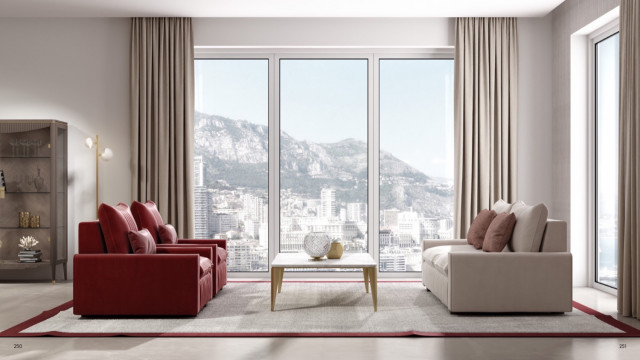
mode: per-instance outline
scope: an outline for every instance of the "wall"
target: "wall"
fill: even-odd
[[[448,18],[391,18],[381,19],[359,18],[196,18],[193,20],[194,32],[194,41],[196,46],[248,46],[271,47],[296,46],[348,46],[371,47],[386,46],[403,47],[454,46],[454,22]]]
[[[95,218],[95,153],[83,146],[84,139],[99,133],[102,143],[114,150],[114,158],[108,162],[100,161],[100,200],[112,204],[122,201],[130,203],[131,193],[129,105],[129,20],[112,18],[96,19],[21,19],[0,18],[0,119],[57,119],[68,123],[69,179],[68,200],[69,254],[70,258],[69,277],[73,271],[71,259],[77,248],[77,223]],[[61,266],[57,277],[61,278]]]
[[[574,181],[579,181],[587,178],[586,169],[586,164],[572,163],[571,123],[573,114],[571,112],[571,36],[584,27],[610,11],[619,5],[619,0],[566,0],[551,13],[547,18],[551,18],[553,38],[552,47],[552,99],[553,119],[552,134],[553,166],[552,171],[553,197],[554,201],[550,212],[555,218],[570,220],[575,224],[569,224],[571,229],[570,234],[571,249],[573,254],[574,286],[588,286],[589,242],[586,229],[587,209],[583,206],[578,206],[580,198],[586,198],[587,193],[576,193],[577,186],[572,187],[572,167],[574,171]],[[588,152],[587,148],[583,146],[579,148],[573,147],[574,154]],[[582,125],[588,121],[586,115],[581,119],[577,119]],[[572,190],[575,203],[572,207]]]
[[[552,83],[549,74],[551,67],[551,42],[552,36],[550,18],[518,18],[519,62],[519,106],[518,113],[519,117],[518,160],[518,198],[528,203],[545,203],[549,208],[553,208],[554,200],[552,193],[552,162],[553,156],[551,144],[551,133],[553,125],[551,103]]]

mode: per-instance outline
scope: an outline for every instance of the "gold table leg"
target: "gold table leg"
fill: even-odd
[[[369,272],[368,268],[364,267],[363,269],[362,267],[364,279],[364,282],[366,293],[369,293],[369,276],[368,272]]]
[[[271,272],[271,311],[274,311],[276,297],[278,286],[279,274],[278,269],[280,268],[272,267]]]
[[[279,269],[278,286],[278,293],[281,293],[282,286],[284,273],[285,268],[281,268]]]
[[[369,280],[371,287],[372,298],[373,300],[374,312],[377,312],[377,267],[368,268]]]

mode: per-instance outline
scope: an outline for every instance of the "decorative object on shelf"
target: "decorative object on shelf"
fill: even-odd
[[[32,263],[41,262],[42,251],[40,250],[24,250],[19,252],[18,257],[18,262],[25,263]]]
[[[305,236],[303,246],[306,253],[311,256],[313,260],[319,260],[323,257],[329,252],[331,245],[331,240],[328,235],[324,232],[311,232]]]
[[[40,228],[40,216],[38,215],[32,215],[30,218],[30,228]]]
[[[26,211],[23,211],[19,212],[19,227],[22,228],[29,228],[30,218],[30,212]]]
[[[40,168],[38,165],[37,170],[37,177],[33,178],[33,183],[35,188],[37,192],[40,192],[43,188],[44,183],[44,179],[41,175],[40,172]]]
[[[99,139],[99,135],[96,135],[95,139],[90,137],[85,139],[85,147],[92,149],[95,147],[96,153],[96,218],[99,205],[99,160],[109,161],[113,157],[113,153],[110,148],[106,148],[100,149]]]
[[[330,259],[340,259],[343,254],[344,250],[342,243],[337,240],[335,240],[331,242],[331,245],[330,250],[327,254],[327,258]]]
[[[4,170],[0,169],[0,199],[4,199],[5,198],[6,184],[4,176]]]
[[[20,240],[18,246],[23,249],[23,250],[28,251],[32,250],[33,246],[37,245],[39,242],[32,236],[23,236]]]

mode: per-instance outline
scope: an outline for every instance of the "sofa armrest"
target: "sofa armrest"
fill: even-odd
[[[449,252],[449,309],[454,312],[572,312],[572,255],[568,253],[521,253]]]
[[[468,244],[467,240],[465,239],[445,239],[441,240],[437,239],[427,239],[422,241],[422,252],[430,248],[440,246],[464,245]]]
[[[173,255],[157,254],[75,254],[74,259],[73,280],[74,315],[196,315],[199,310],[199,283],[200,275],[199,256],[195,254],[177,254]]]
[[[178,239],[178,244],[199,244],[197,245],[206,244],[213,244],[226,250],[227,248],[227,240],[225,239]]]
[[[207,258],[213,262],[215,258],[214,257],[215,251],[213,246],[184,245],[176,244],[158,244],[156,248],[157,254],[196,254]]]

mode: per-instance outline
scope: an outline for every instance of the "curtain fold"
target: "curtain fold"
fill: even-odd
[[[131,24],[131,77],[130,90],[131,94],[132,148],[132,179],[133,199],[140,201],[152,200],[156,203],[165,222],[174,225],[179,236],[189,238],[193,236],[193,186],[194,176],[193,153],[194,95],[194,56],[192,23],[190,18],[133,18]]]
[[[636,0],[622,0],[620,7],[620,38],[619,125],[619,174],[618,215],[618,312],[625,316],[630,316],[640,319],[640,233],[637,226],[640,221],[640,203],[638,199],[640,188],[638,173],[640,169],[638,162],[640,158],[640,127],[638,123],[640,119],[640,3]]]
[[[464,238],[471,222],[482,209],[491,207],[494,202],[500,199],[510,202],[515,201],[517,196],[517,135],[518,59],[517,18],[457,18],[455,29],[454,134],[455,154],[455,238]]]

